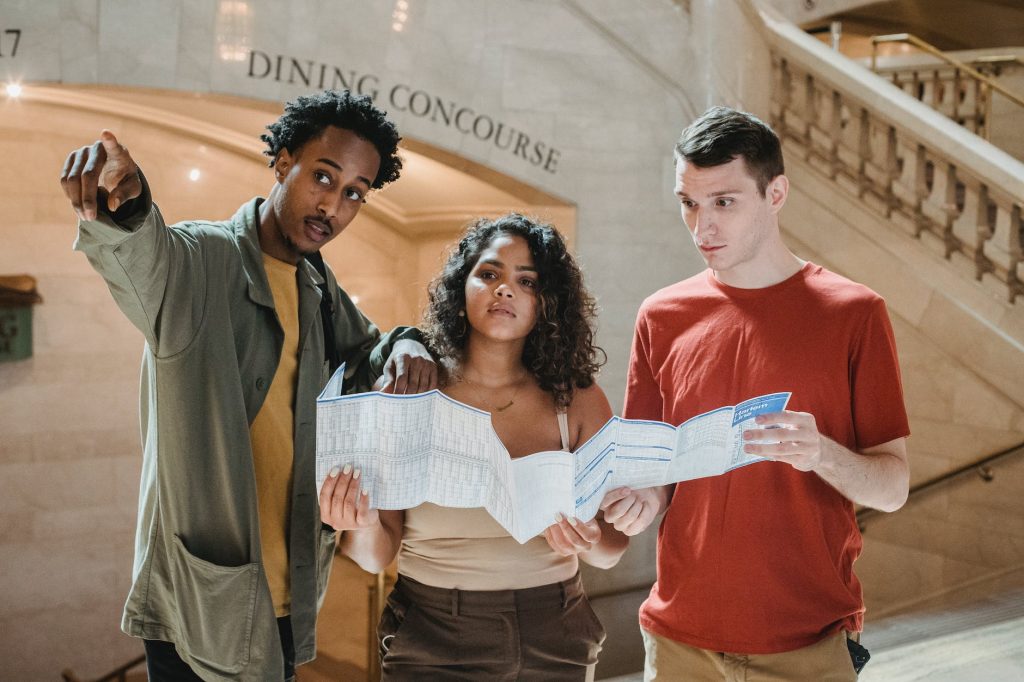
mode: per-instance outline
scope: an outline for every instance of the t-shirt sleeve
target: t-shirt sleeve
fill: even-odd
[[[894,336],[884,301],[878,298],[872,302],[860,333],[854,342],[850,369],[853,417],[857,448],[861,450],[909,435],[909,426],[904,401],[899,365]]]
[[[643,307],[638,314],[630,357],[623,411],[623,417],[630,419],[641,419],[662,421],[664,417],[663,403],[660,388],[654,377],[651,367],[650,348],[650,338],[647,319]]]

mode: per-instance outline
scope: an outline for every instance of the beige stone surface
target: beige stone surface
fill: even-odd
[[[28,86],[44,81],[125,88],[93,95],[201,121],[250,141],[239,147],[102,107],[0,99],[0,155],[20,162],[0,165],[0,271],[37,274],[46,303],[36,309],[36,357],[0,368],[0,629],[0,654],[14,680],[51,680],[67,664],[88,677],[105,672],[139,650],[116,629],[129,577],[139,461],[137,395],[141,336],[126,323],[80,254],[70,251],[75,225],[54,180],[67,152],[109,126],[122,136],[145,167],[167,218],[224,217],[249,196],[267,192],[270,177],[254,137],[301,85],[242,77],[246,66],[220,58],[215,27],[221,3],[34,2],[15,0],[4,13],[32,36],[35,58],[17,63]],[[601,382],[618,408],[636,308],[645,295],[702,269],[673,199],[671,144],[690,117],[714,102],[740,105],[767,116],[771,83],[765,38],[739,2],[595,2],[416,3],[402,32],[391,29],[393,2],[280,3],[254,0],[249,47],[376,75],[383,102],[393,83],[405,83],[522,129],[561,151],[557,173],[549,173],[489,144],[405,111],[392,111],[404,135],[499,176],[486,206],[558,205],[602,308],[600,341],[610,356]],[[877,200],[857,198],[819,173],[787,142],[787,160],[795,189],[782,220],[799,253],[870,285],[886,297],[894,319],[914,435],[909,443],[915,484],[1018,441],[1024,433],[1024,305],[1009,305],[996,287],[973,281],[973,263],[961,257],[945,262],[935,236],[912,239],[904,222],[879,220]],[[1021,558],[1019,480],[1000,471],[991,485],[970,480],[870,523],[859,567],[872,615],[899,608],[925,595],[941,593]],[[396,208],[414,214],[422,199],[382,193],[327,255],[342,279],[381,326],[416,320],[441,250],[476,204],[460,195],[448,219],[448,233],[414,237],[389,231]],[[362,643],[345,639],[364,625],[349,622],[366,595],[359,574],[339,569],[326,616],[320,679],[337,679],[363,662]],[[609,590],[650,581],[654,533],[637,540],[620,569],[587,580]],[[865,85],[870,75],[845,65],[847,80],[861,87],[859,102],[887,111],[900,111],[893,98]],[[861,2],[819,2],[816,10],[777,0],[791,18],[805,19]],[[927,210],[944,219],[944,178],[938,178]],[[959,155],[978,157],[969,137],[951,136]],[[440,205],[459,191],[442,180],[434,184]],[[517,182],[547,197],[533,201],[511,187]],[[822,57],[818,68],[833,75],[841,67]],[[61,661],[52,656],[54,640],[62,642]],[[202,171],[198,184],[186,179],[193,168]],[[433,229],[442,219],[418,216]],[[991,162],[1003,176],[1011,165]],[[914,109],[914,120],[934,122]]]

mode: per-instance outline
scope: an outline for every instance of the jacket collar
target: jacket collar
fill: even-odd
[[[248,295],[253,302],[266,307],[274,308],[273,298],[263,264],[263,256],[259,239],[259,208],[264,200],[262,197],[255,197],[241,206],[231,219],[242,260],[243,267],[248,283]],[[302,281],[307,286],[319,291],[317,287],[325,281],[310,263],[304,259],[299,264],[298,269],[304,276]]]

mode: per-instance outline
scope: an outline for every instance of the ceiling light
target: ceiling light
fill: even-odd
[[[22,86],[17,83],[8,83],[6,86],[6,93],[9,97],[13,98],[17,98],[22,94],[23,90]]]

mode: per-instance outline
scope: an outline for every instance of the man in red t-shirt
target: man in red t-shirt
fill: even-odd
[[[720,475],[658,488],[612,491],[603,502],[606,520],[629,535],[641,532],[663,511],[657,546],[657,580],[639,615],[647,653],[645,680],[856,680],[853,657],[864,611],[860,585],[852,569],[862,545],[855,517],[855,503],[891,512],[906,502],[909,476],[904,438],[909,434],[892,331],[882,299],[869,289],[795,256],[781,239],[778,217],[788,193],[780,142],[772,130],[753,115],[716,106],[684,130],[676,148],[676,192],[684,221],[709,269],[651,295],[639,310],[627,384],[624,416],[679,424],[698,414],[767,393],[792,392],[787,411],[757,417],[758,427],[744,432],[746,452],[770,459]]]

